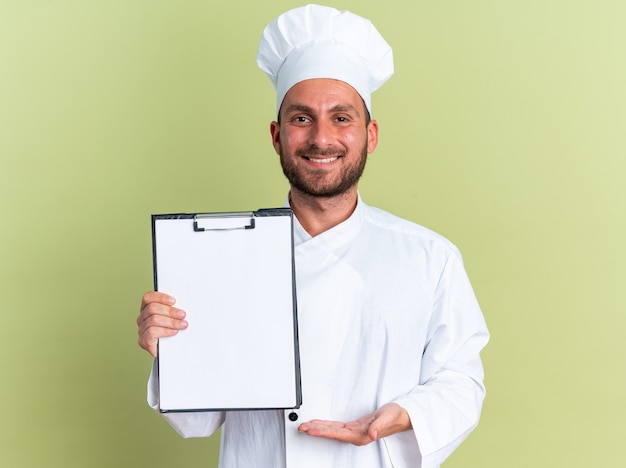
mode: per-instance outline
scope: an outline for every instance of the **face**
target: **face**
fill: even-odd
[[[350,86],[342,81],[327,79],[312,79],[303,81],[293,86],[287,93],[283,101],[280,112],[280,123],[272,122],[271,129],[274,148],[279,155],[283,171],[290,183],[293,190],[297,190],[306,195],[318,197],[333,197],[357,190],[357,183],[364,169],[368,153],[373,152],[377,144],[378,130],[376,121],[367,122],[367,111],[359,94]]]

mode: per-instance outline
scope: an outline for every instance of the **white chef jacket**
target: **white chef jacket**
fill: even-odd
[[[223,425],[219,468],[437,468],[467,436],[478,422],[484,396],[483,371],[479,353],[488,341],[488,331],[457,249],[443,237],[425,228],[364,204],[359,197],[355,211],[346,221],[313,238],[295,221],[294,231],[299,340],[303,404],[298,410],[243,411],[163,414],[175,430],[184,437],[208,436]],[[305,435],[296,431],[299,425],[314,418],[348,422],[368,414],[389,402],[396,402],[409,413],[413,429],[384,438],[363,447]],[[158,409],[157,375],[154,366],[148,386],[148,401],[153,408]],[[288,417],[293,411],[299,416],[294,422]]]

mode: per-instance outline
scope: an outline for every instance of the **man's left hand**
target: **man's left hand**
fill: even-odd
[[[377,410],[355,421],[345,423],[336,421],[314,420],[301,424],[298,430],[310,436],[327,438],[360,446],[366,445],[381,438],[410,429],[411,423],[408,413],[401,407],[394,403],[389,403]]]

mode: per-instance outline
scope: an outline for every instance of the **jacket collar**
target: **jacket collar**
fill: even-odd
[[[360,232],[363,222],[363,214],[365,206],[361,199],[360,194],[357,195],[357,204],[355,209],[348,219],[328,230],[314,237],[308,234],[294,215],[294,245],[299,246],[305,244],[324,246],[327,248],[334,248],[352,240]],[[287,199],[284,207],[289,207],[289,200]]]

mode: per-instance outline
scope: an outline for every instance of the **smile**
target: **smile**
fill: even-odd
[[[330,163],[336,161],[339,157],[340,156],[336,156],[334,157],[324,158],[320,158],[304,157],[310,161],[317,163],[325,164]]]

